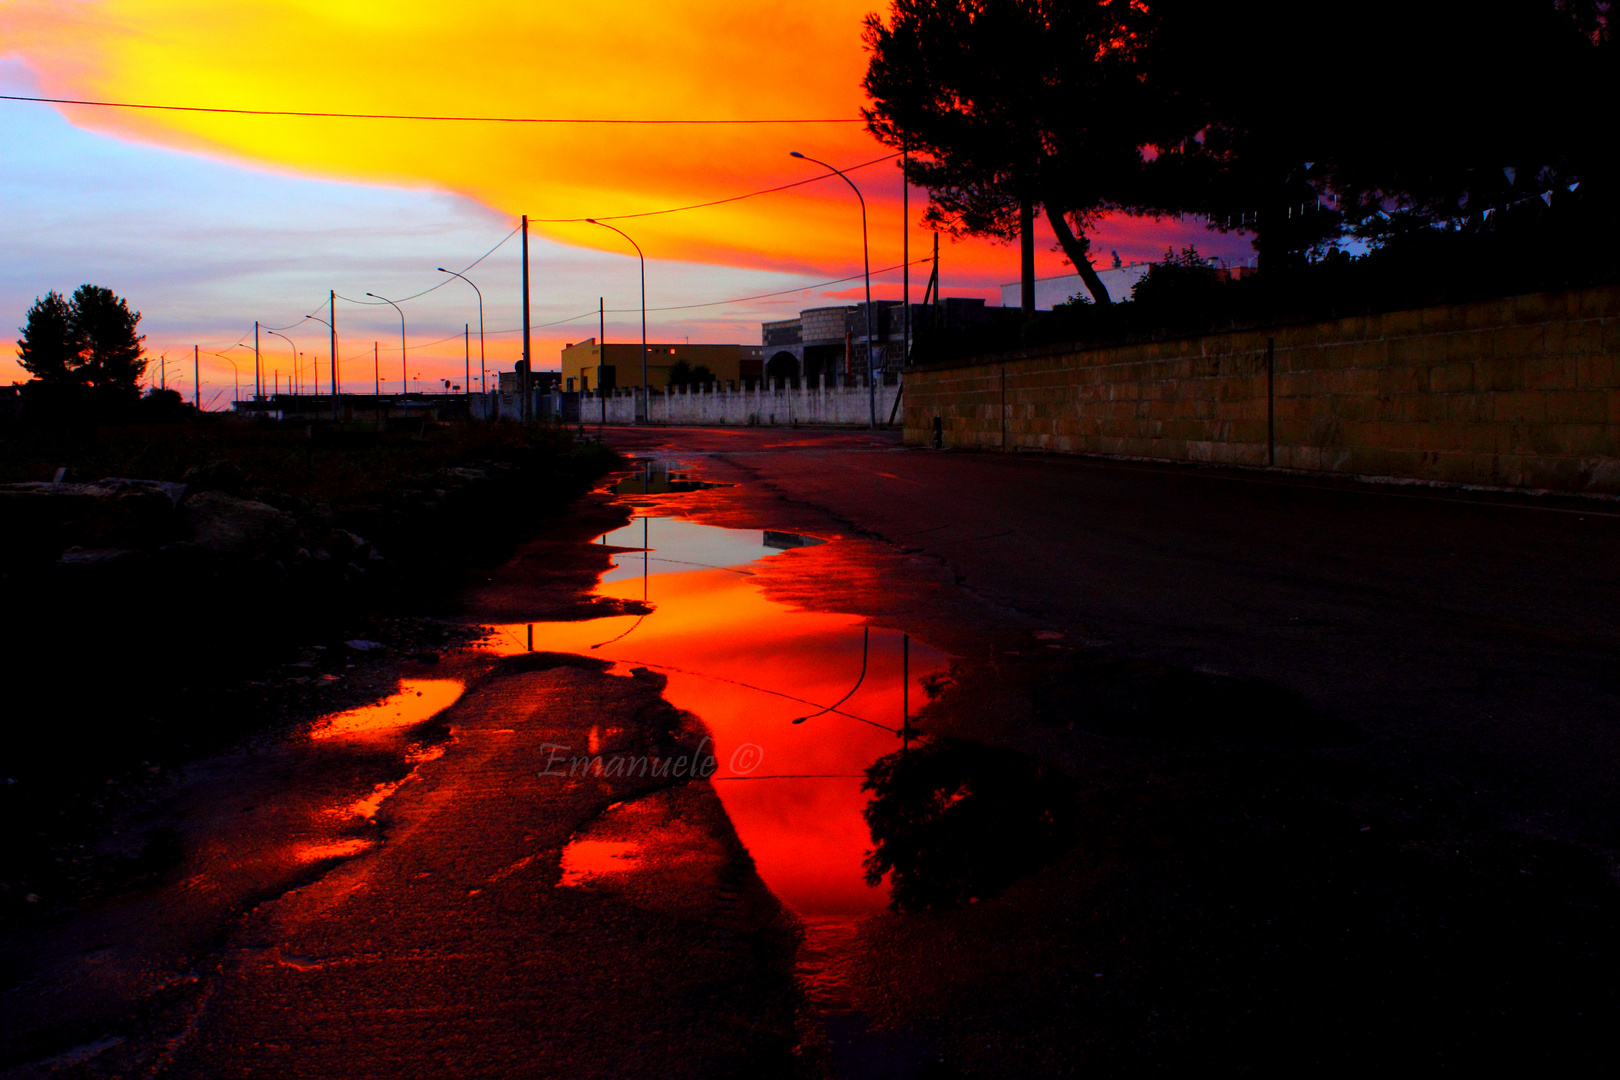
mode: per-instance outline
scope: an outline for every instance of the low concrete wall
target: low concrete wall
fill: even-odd
[[[1620,287],[1613,286],[1087,350],[1055,348],[1022,352],[947,368],[919,368],[906,371],[905,440],[912,445],[930,444],[938,417],[945,447],[1029,449],[1261,466],[1490,485],[1620,493]]]
[[[869,392],[864,382],[844,386],[806,385],[796,389],[777,379],[769,383],[749,380],[741,389],[726,390],[651,392],[648,417],[651,422],[674,425],[817,425],[862,426],[869,424],[872,415]],[[580,421],[586,424],[604,422],[611,424],[630,424],[636,419],[638,389],[609,391],[604,399],[593,392],[580,397]],[[881,426],[889,421],[899,387],[879,385],[875,389],[877,420]]]

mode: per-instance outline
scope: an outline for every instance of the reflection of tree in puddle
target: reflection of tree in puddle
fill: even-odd
[[[890,876],[892,905],[897,911],[947,908],[991,895],[1050,860],[1070,844],[1073,833],[1072,797],[1067,779],[1018,751],[952,739],[939,739],[879,758],[869,769],[862,789],[873,793],[864,813],[875,847],[865,860],[867,881],[875,887],[886,873]]]

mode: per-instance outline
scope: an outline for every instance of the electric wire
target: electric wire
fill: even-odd
[[[697,309],[741,303],[789,295],[862,279],[865,274],[857,274],[846,277],[815,283],[770,293],[695,304],[647,308],[648,312],[664,312]],[[573,316],[544,323],[531,324],[530,330],[554,327],[596,316],[600,313],[631,314],[641,312],[640,307],[632,308],[592,310]],[[460,340],[462,335],[452,335],[416,346],[419,350],[455,340]],[[521,327],[485,331],[485,337],[521,333]],[[901,263],[871,271],[875,276],[901,269],[906,265]],[[911,261],[912,266],[931,264],[931,257]]]
[[[835,171],[826,173],[766,189],[706,202],[659,210],[613,215],[597,215],[592,217],[558,218],[529,218],[532,223],[577,223],[642,218],[716,206],[799,187],[838,175]],[[848,167],[842,171],[849,172],[864,168],[900,157],[898,152]]]
[[[463,269],[462,273],[472,269],[491,255],[519,232],[522,226],[520,224],[515,227],[490,249]],[[454,279],[447,276],[434,285],[415,294],[401,298],[393,303],[404,303],[428,294],[450,283]],[[336,293],[338,299],[343,299],[347,302],[363,306],[385,306],[387,301],[375,303],[370,301],[353,299]]]
[[[863,118],[590,118],[407,114],[271,109],[258,109],[126,102],[17,95],[0,95],[0,100],[28,103],[39,103],[121,109],[252,116],[409,121],[574,125],[685,126],[849,124],[866,122]]]

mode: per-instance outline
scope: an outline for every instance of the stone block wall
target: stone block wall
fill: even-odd
[[[1337,473],[1620,494],[1620,287],[1610,286],[1087,350],[1047,349],[998,356],[959,366],[908,370],[904,406],[906,442],[927,445],[939,417],[945,446],[1056,451],[1278,467]]]

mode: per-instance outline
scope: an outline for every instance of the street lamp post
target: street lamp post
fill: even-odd
[[[312,315],[305,315],[306,320],[316,321],[329,327],[331,338],[331,381],[333,401],[333,420],[340,419],[337,347],[335,328],[335,323],[324,320]],[[318,398],[319,392],[318,373],[315,382],[315,393]],[[335,305],[335,291],[332,296]],[[329,313],[335,317],[335,310]]]
[[[240,374],[236,364],[233,359],[222,353],[212,352],[209,354],[226,360],[233,367],[233,405],[240,400]]]
[[[648,394],[646,311],[645,273],[645,262],[644,255],[636,242],[627,234],[616,227],[594,219],[586,219],[589,223],[610,229],[629,241],[637,252],[640,264],[642,340],[641,352],[642,383],[640,401],[636,415],[639,421],[647,420]]]
[[[867,234],[867,219],[864,198],[858,188],[843,171],[829,164],[793,150],[791,156],[817,164],[832,171],[842,178],[856,194],[861,206],[863,242],[863,257],[865,284],[865,316],[870,417],[870,426],[875,429],[876,417],[871,308],[869,253]]]
[[[295,344],[292,339],[283,333],[269,328],[263,328],[266,333],[281,337],[288,342],[292,353],[293,371],[296,372],[298,368],[298,352]]]
[[[480,317],[480,351],[481,373],[480,383],[481,393],[487,392],[485,373],[485,360],[484,315],[481,291],[476,284],[462,274],[439,267],[439,271],[459,278],[474,288],[478,298]],[[470,394],[470,386],[467,390]]]
[[[384,301],[394,307],[400,318],[401,324],[401,332],[402,354],[401,362],[402,370],[402,401],[408,394],[408,381],[406,363],[406,332],[404,314],[398,304],[377,294],[366,292],[367,296]]]

